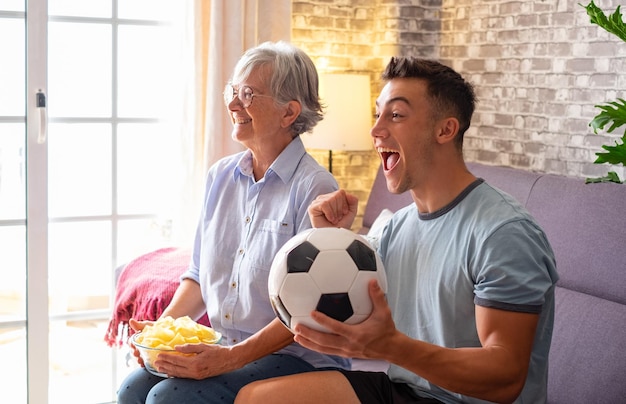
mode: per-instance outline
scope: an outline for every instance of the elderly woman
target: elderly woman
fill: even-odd
[[[222,345],[185,345],[177,350],[195,355],[188,356],[161,354],[154,363],[156,369],[172,378],[160,378],[149,373],[143,368],[133,371],[122,383],[118,393],[118,403],[215,403],[232,402],[241,387],[255,380],[325,368],[348,368],[349,360],[310,351],[293,342],[293,335],[276,317],[270,305],[267,288],[268,273],[275,253],[289,238],[312,226],[306,209],[314,198],[339,188],[332,175],[307,154],[299,135],[312,129],[322,118],[322,109],[319,101],[317,72],[310,58],[302,50],[283,42],[262,44],[247,51],[238,62],[231,80],[226,86],[224,97],[233,125],[232,138],[246,147],[246,151],[221,159],[208,172],[201,216],[198,224],[191,263],[163,316],[199,318],[206,310],[213,328],[223,334]],[[149,323],[130,320],[134,329],[139,330]]]

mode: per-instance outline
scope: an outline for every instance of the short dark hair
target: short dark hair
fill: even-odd
[[[433,60],[423,59],[412,57],[392,57],[382,75],[382,80],[389,81],[396,78],[418,78],[426,81],[428,95],[433,101],[432,111],[436,114],[435,118],[440,118],[442,114],[452,114],[459,120],[459,132],[455,141],[459,147],[462,146],[464,133],[469,128],[477,99],[472,84],[466,81],[461,75],[451,68]]]

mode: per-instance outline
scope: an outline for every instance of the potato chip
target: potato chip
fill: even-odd
[[[219,342],[219,333],[217,333],[211,328],[199,324],[187,316],[173,319],[170,315],[159,319],[151,325],[146,326],[137,338],[136,342],[147,347],[154,348],[173,350],[176,345],[204,343],[209,344],[213,344]]]

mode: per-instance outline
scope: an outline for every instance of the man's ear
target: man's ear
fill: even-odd
[[[441,144],[450,142],[454,141],[459,129],[459,122],[456,118],[452,117],[447,117],[439,121],[437,125],[437,135],[436,140]]]
[[[297,101],[293,100],[288,102],[284,109],[284,113],[281,120],[281,126],[285,128],[290,127],[300,114],[302,109],[301,104]]]

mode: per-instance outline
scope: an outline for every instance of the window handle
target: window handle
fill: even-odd
[[[39,123],[38,128],[38,132],[37,143],[41,144],[45,143],[47,136],[47,118],[46,99],[46,95],[40,89],[36,95],[36,105],[38,112]]]

